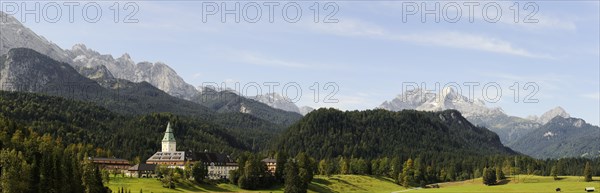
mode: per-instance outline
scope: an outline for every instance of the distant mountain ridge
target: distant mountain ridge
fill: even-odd
[[[146,62],[136,63],[126,54],[116,59],[109,55],[103,55],[93,50],[89,49],[84,44],[76,44],[69,50],[64,50],[55,44],[40,36],[28,28],[24,26],[15,18],[3,12],[0,12],[0,24],[1,30],[0,37],[1,41],[0,50],[0,55],[6,54],[11,48],[29,48],[48,56],[58,61],[69,63],[77,70],[87,70],[83,75],[95,75],[99,73],[106,73],[105,69],[97,68],[97,66],[103,66],[111,73],[112,77],[127,80],[133,82],[140,82],[145,81],[173,96],[189,100],[198,92],[193,86],[186,83],[175,71],[165,64],[160,62],[154,63]],[[91,72],[91,70],[100,70],[103,72]],[[87,77],[96,80],[98,77]]]
[[[100,86],[99,83],[81,75],[73,67],[66,63],[57,61],[47,56],[28,48],[16,48],[10,50],[7,54],[0,56],[0,90],[41,93],[73,99],[93,102],[112,110],[123,113],[130,113],[134,114],[156,112],[172,112],[176,114],[180,114],[201,116],[211,114],[211,110],[201,105],[171,96],[156,88],[146,82],[136,83],[120,79],[114,79],[102,83],[106,86]]]
[[[201,104],[218,112],[223,113],[228,113],[235,112],[253,115],[259,118],[271,121],[271,122],[287,126],[291,125],[302,117],[299,113],[287,111],[272,107],[267,104],[260,102],[256,100],[247,98],[239,95],[236,92],[228,90],[218,91],[205,87],[200,94],[195,96],[191,101]]]
[[[545,124],[547,123],[554,118],[558,116],[565,118],[569,118],[570,116],[562,107],[558,106],[544,113],[540,116],[539,117],[535,116],[529,116],[528,119],[535,121],[541,124]]]
[[[31,30],[23,25],[15,18],[0,11],[0,24],[2,27],[2,32],[0,35],[2,39],[2,46],[0,46],[0,55],[8,53],[9,49],[22,47],[32,49],[55,60],[69,64],[82,75],[97,82],[103,87],[110,89],[114,89],[128,82],[139,83],[146,82],[172,96],[191,101],[198,97],[201,93],[194,87],[186,82],[171,68],[166,64],[159,62],[154,63],[146,62],[135,63],[127,53],[117,58],[107,54],[102,54],[89,48],[83,44],[76,44],[70,49],[64,50],[55,44],[36,34]],[[302,113],[293,103],[286,104],[282,103],[269,103],[268,100],[261,100],[266,104],[274,108],[297,113]],[[268,117],[277,117],[275,114]],[[297,118],[292,118],[292,120],[297,120]],[[251,107],[248,112],[252,111]]]
[[[249,98],[266,104],[274,108],[275,108],[291,112],[301,113],[299,107],[294,104],[288,97],[281,96],[280,94],[276,93],[266,93],[266,94],[254,96],[255,97],[247,97]]]
[[[184,99],[189,100],[199,92],[191,85],[187,83],[171,68],[167,65],[161,62],[154,63],[146,62],[135,63],[127,53],[118,58],[114,59],[112,55],[103,55],[95,51],[88,48],[82,44],[76,44],[71,49],[66,51],[72,60],[72,64],[79,68],[83,67],[92,68],[99,66],[103,66],[111,73],[113,77],[128,80],[134,82],[140,82],[145,81],[173,96]]]
[[[573,156],[577,157],[582,156],[597,156],[594,150],[596,146],[600,147],[599,143],[577,142],[579,140],[594,141],[599,141],[599,138],[590,139],[581,133],[582,129],[577,130],[573,129],[569,130],[564,128],[571,128],[570,124],[562,123],[559,124],[555,121],[577,120],[576,123],[580,125],[588,125],[584,128],[592,127],[596,127],[585,123],[582,119],[570,118],[571,116],[561,106],[553,108],[539,116],[531,116],[524,118],[507,115],[499,108],[492,108],[486,107],[484,101],[475,99],[471,101],[466,97],[451,89],[444,90],[438,95],[431,92],[415,89],[398,96],[393,100],[382,103],[379,108],[395,111],[400,111],[406,109],[412,109],[437,112],[450,109],[454,109],[460,112],[473,124],[485,127],[498,134],[503,144],[517,151],[539,158],[557,158]],[[589,134],[597,130],[589,129],[585,131]],[[600,137],[600,132],[595,136]],[[542,140],[545,137],[550,140]],[[442,100],[437,100],[439,96]],[[562,130],[558,131],[559,128],[563,128]]]
[[[460,111],[464,117],[474,124],[486,127],[499,135],[501,140],[504,144],[508,144],[528,132],[533,128],[539,127],[540,124],[535,121],[507,115],[501,108],[491,108],[486,106],[484,101],[480,99],[470,99],[462,95],[458,92],[450,88],[446,88],[439,93],[435,93],[419,89],[409,90],[390,101],[385,101],[378,108],[394,111],[400,111],[406,109],[412,109],[426,111],[441,111],[450,109],[454,109]]]
[[[600,156],[600,127],[591,125],[581,119],[575,118],[565,118],[561,116],[556,116],[544,125],[525,135],[519,140],[508,145],[515,150],[524,153],[533,157],[542,159],[549,158],[578,157],[596,158]]]

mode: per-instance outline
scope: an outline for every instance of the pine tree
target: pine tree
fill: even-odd
[[[495,184],[497,179],[496,178],[495,170],[492,168],[487,168],[487,167],[483,169],[483,184],[488,185],[488,186],[491,185]]]
[[[2,169],[0,179],[0,184],[3,192],[15,193],[20,192],[24,192],[28,189],[29,181],[28,174],[30,166],[26,162],[21,152],[17,152],[16,150],[9,150],[8,149],[0,151],[0,166],[5,166],[0,168]]]
[[[340,174],[348,174],[349,172],[349,164],[347,160],[343,157],[341,157],[339,162],[340,168]]]
[[[277,166],[275,170],[275,180],[279,182],[279,183],[283,183],[284,181],[285,172],[285,167],[288,157],[287,159],[287,154],[284,152],[278,152],[276,155],[276,166]]]
[[[438,177],[439,181],[447,181],[446,176],[447,176],[447,172],[446,172],[445,168],[442,168],[440,171],[440,173]]]
[[[501,180],[505,179],[505,177],[503,172],[498,166],[495,171],[496,176],[496,180],[500,181]]]
[[[298,173],[302,183],[301,184],[301,189],[306,190],[308,189],[308,184],[312,181],[314,174],[313,175],[314,167],[313,169],[314,161],[309,156],[302,152],[300,152],[296,157],[297,164],[298,168]]]
[[[191,167],[191,174],[194,179],[195,182],[200,183],[202,182],[207,175],[207,169],[202,162],[198,161],[199,162],[195,162]]]
[[[413,160],[409,158],[405,163],[403,169],[401,182],[404,187],[409,187],[414,185],[415,184],[414,177],[414,171]]]
[[[586,182],[590,182],[592,181],[592,177],[591,168],[589,161],[588,161],[585,166],[583,173],[584,179]]]
[[[319,175],[327,175],[329,176],[328,172],[329,168],[328,167],[327,162],[324,158],[323,160],[319,161],[319,164],[318,169]]]
[[[289,193],[304,193],[308,192],[306,190],[302,190],[302,181],[300,178],[297,164],[293,161],[288,161],[285,166],[285,188],[284,192]]]
[[[557,169],[556,165],[552,166],[550,174],[553,178],[554,180],[558,180]]]

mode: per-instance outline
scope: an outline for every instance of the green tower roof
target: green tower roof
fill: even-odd
[[[171,129],[170,121],[167,126],[167,128],[164,136],[162,140],[164,142],[175,142],[175,138],[173,134],[172,127]]]

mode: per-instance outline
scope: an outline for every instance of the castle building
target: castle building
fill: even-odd
[[[238,169],[238,164],[228,155],[217,153],[206,152],[177,151],[176,144],[176,140],[170,123],[168,123],[164,136],[161,142],[162,143],[161,150],[152,155],[146,162],[146,164],[166,165],[172,168],[177,167],[184,168],[186,162],[192,164],[196,162],[201,162],[207,168],[208,174],[207,178],[214,179],[229,179],[229,171]]]
[[[176,142],[171,125],[168,123],[164,136],[162,140],[162,150],[157,152],[146,161],[147,164],[151,164],[166,165],[177,167],[181,167],[190,159],[186,159],[186,152],[182,151],[177,151],[176,146]]]
[[[162,152],[175,152],[176,150],[176,141],[174,136],[173,131],[169,122],[164,136],[162,140]]]

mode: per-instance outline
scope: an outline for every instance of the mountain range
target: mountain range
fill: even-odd
[[[551,121],[570,120],[570,115],[561,107],[557,107],[550,110],[539,116],[531,116],[524,118],[508,115],[500,108],[495,108],[487,107],[482,99],[471,99],[450,88],[446,88],[439,93],[417,89],[407,91],[390,101],[385,101],[378,108],[394,111],[401,111],[407,109],[436,112],[451,109],[458,110],[467,120],[476,125],[485,127],[498,134],[502,143],[517,151],[540,158],[554,158],[579,156],[594,157],[598,155],[597,151],[598,143],[576,142],[581,139],[575,137],[587,135],[594,141],[600,141],[600,127],[587,124],[587,129],[563,129],[570,127],[571,124],[557,124]],[[557,129],[563,131],[560,138],[556,138],[544,141],[546,143],[531,143],[539,141],[544,138],[544,133],[551,132]],[[556,148],[556,146],[561,146],[564,148]],[[591,140],[582,138],[581,140]],[[572,150],[577,148],[577,152]]]
[[[10,49],[23,47],[32,49],[40,53],[48,56],[60,62],[65,62],[69,64],[79,71],[85,71],[84,75],[105,74],[102,78],[117,78],[127,80],[133,82],[140,82],[145,81],[173,96],[185,99],[190,99],[198,92],[195,88],[187,83],[172,69],[167,65],[161,62],[152,63],[146,62],[135,63],[128,54],[124,54],[115,60],[112,55],[103,55],[93,50],[89,49],[83,44],[74,45],[70,50],[63,50],[58,46],[24,26],[15,18],[0,11],[0,24],[2,31],[1,37],[2,43],[0,47],[0,55],[6,54]],[[96,76],[91,76],[87,78],[99,78]],[[98,72],[93,71],[98,70]]]
[[[213,98],[210,104],[196,99],[204,96],[191,85],[187,83],[171,68],[166,64],[159,62],[154,63],[146,62],[135,63],[127,53],[116,59],[111,55],[103,54],[88,48],[82,44],[77,44],[68,50],[64,50],[55,44],[36,34],[13,17],[0,11],[0,18],[2,45],[0,55],[9,53],[12,48],[29,48],[56,61],[56,65],[63,65],[61,69],[68,69],[63,64],[70,66],[87,79],[77,78],[83,81],[93,80],[102,87],[106,88],[110,92],[117,93],[110,90],[129,91],[133,89],[140,90],[149,90],[157,96],[166,97],[157,91],[163,91],[167,94],[180,99],[179,105],[173,105],[174,108],[192,102],[205,107],[197,108],[205,111],[207,107],[220,113],[235,113],[240,112],[239,108],[226,108],[214,106],[213,104],[226,104],[230,107],[234,106],[245,107],[249,113],[276,124],[282,124],[286,126],[299,119],[301,115],[297,113],[288,113],[261,103],[248,102],[247,100],[230,100],[232,97],[223,97]],[[25,81],[22,76],[18,85],[39,85],[39,80]],[[3,77],[4,81],[16,82],[14,77]],[[199,106],[194,104],[182,108],[187,109]],[[6,87],[1,88],[5,90],[17,90]],[[37,90],[21,90],[20,91],[36,92]],[[27,67],[23,66],[21,71],[27,71]],[[13,73],[8,69],[4,69],[6,73]],[[234,98],[241,98],[236,93]],[[51,70],[46,73],[55,73]],[[107,91],[98,88],[93,89]],[[21,66],[18,64],[10,66]],[[44,64],[34,64],[40,66]],[[231,103],[236,101],[238,104]]]
[[[560,116],[556,116],[545,124],[523,136],[519,140],[507,145],[512,148],[530,156],[537,158],[551,158],[574,157],[585,157],[592,158],[600,156],[600,128],[589,124],[583,120],[578,118],[567,118]]]
[[[275,93],[269,93],[252,97],[244,97],[232,91],[217,91],[206,88],[195,88],[186,82],[171,68],[167,64],[160,62],[134,62],[127,52],[118,58],[89,49],[83,44],[76,44],[70,49],[65,50],[26,27],[13,17],[0,11],[1,42],[0,49],[0,90],[42,93],[91,102],[120,113],[141,114],[153,112],[169,112],[188,116],[217,117],[221,124],[229,124],[226,120],[247,120],[257,127],[274,129],[278,129],[292,125],[314,109],[308,106],[298,107],[286,97]],[[416,89],[404,93],[389,101],[383,102],[378,108],[392,111],[413,110],[439,112],[452,109],[457,110],[467,120],[477,126],[485,127],[498,134],[500,142],[520,152],[541,158],[553,158],[571,156],[598,156],[597,144],[578,141],[578,137],[587,135],[586,141],[600,141],[600,135],[591,135],[599,130],[597,126],[583,124],[573,126],[568,120],[584,120],[573,118],[561,107],[557,107],[539,116],[532,116],[524,118],[508,115],[500,108],[491,108],[486,106],[484,101],[479,99],[472,100],[451,89],[444,89],[439,95],[423,90]],[[532,149],[537,144],[544,144]],[[535,140],[541,142],[532,144]]]

